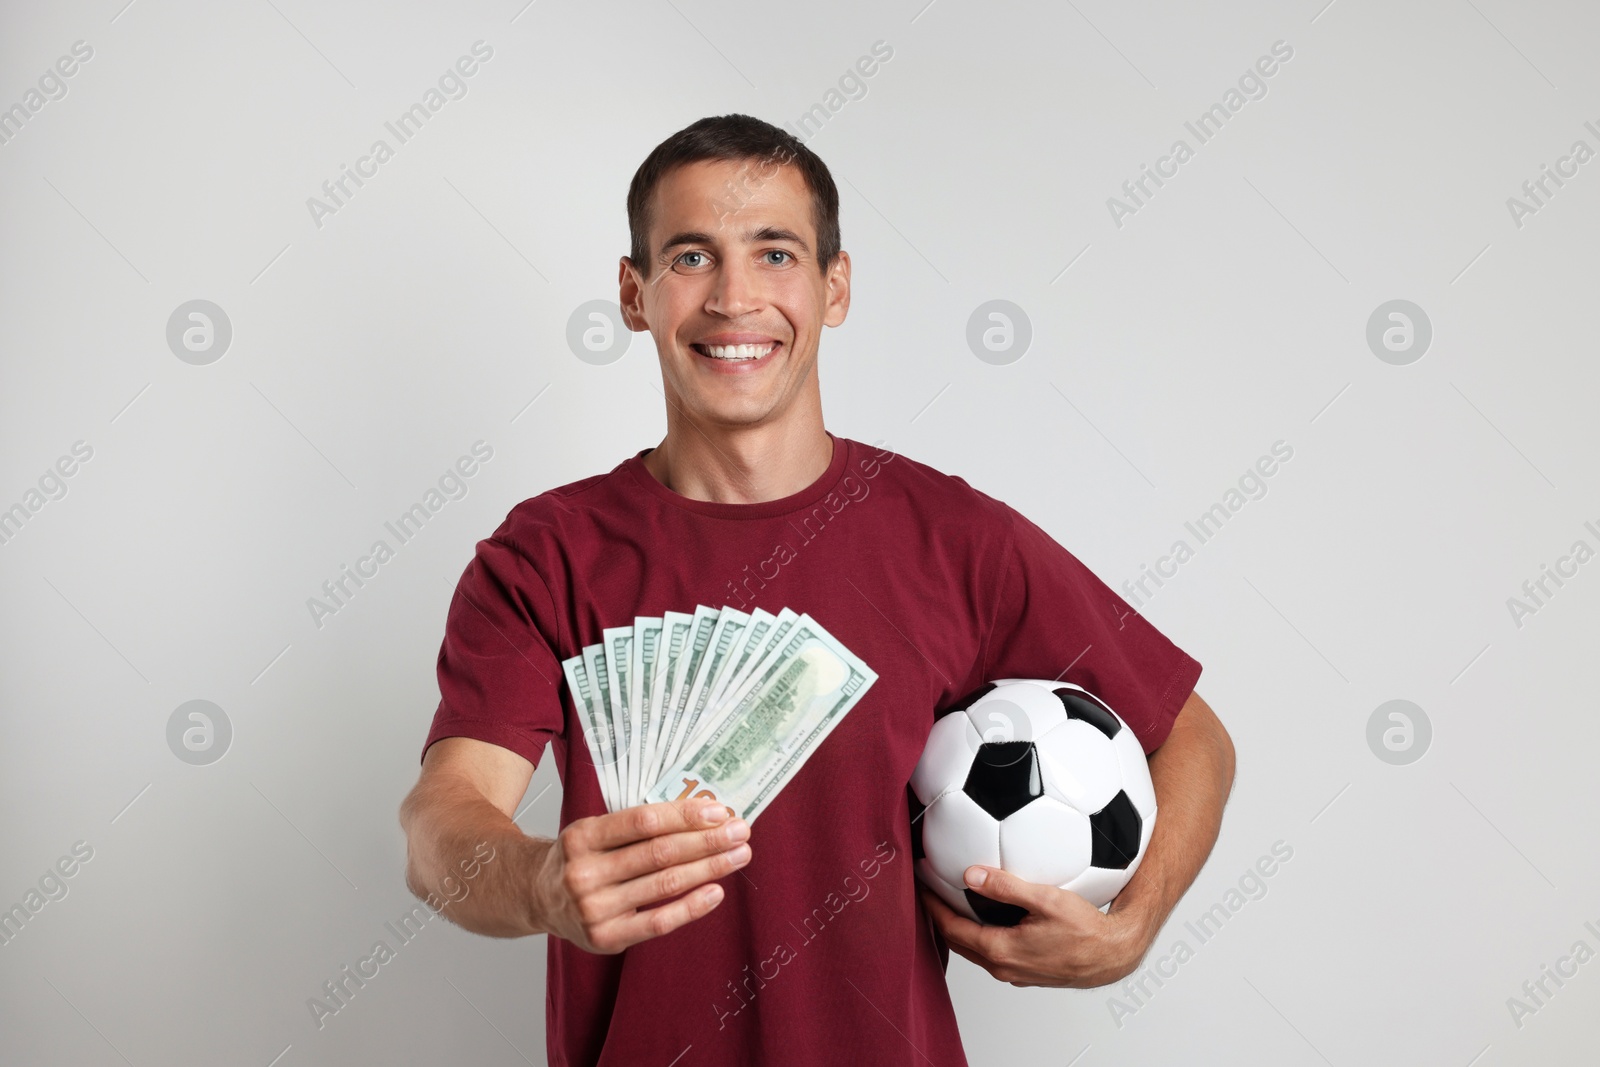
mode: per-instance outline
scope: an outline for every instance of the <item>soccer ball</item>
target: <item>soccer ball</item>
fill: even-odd
[[[1158,805],[1141,742],[1113,710],[1085,689],[1069,683],[1006,678],[992,683],[936,720],[911,781],[912,850],[917,876],[957,912],[984,924],[1012,926],[1027,914],[1024,908],[988,898],[964,885],[964,871],[973,863],[999,867],[1023,879],[1071,890],[1102,909],[1133,877],[1148,845]]]

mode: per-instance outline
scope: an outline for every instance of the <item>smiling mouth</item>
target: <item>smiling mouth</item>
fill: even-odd
[[[690,346],[700,355],[726,362],[753,362],[775,351],[781,342],[774,341],[763,344],[711,345],[697,343]]]

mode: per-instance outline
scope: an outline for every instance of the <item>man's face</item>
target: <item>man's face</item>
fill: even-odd
[[[809,404],[821,409],[815,364],[821,327],[842,323],[849,306],[849,259],[841,252],[825,276],[818,266],[816,233],[809,191],[797,168],[740,160],[696,162],[673,169],[657,185],[649,243],[653,259],[648,281],[624,258],[620,269],[621,304],[629,329],[650,331],[657,345],[668,402],[695,425],[750,426],[772,422]]]

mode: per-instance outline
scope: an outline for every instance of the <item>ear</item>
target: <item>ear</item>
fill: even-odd
[[[850,305],[851,293],[850,285],[851,275],[851,261],[848,253],[841,250],[829,268],[826,280],[826,305],[823,320],[824,325],[834,327],[844,323]]]
[[[619,259],[619,304],[624,323],[631,332],[648,332],[649,325],[643,314],[642,301],[642,278],[627,255]]]

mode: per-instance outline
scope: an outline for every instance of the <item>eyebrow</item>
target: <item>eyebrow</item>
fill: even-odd
[[[811,250],[808,244],[797,234],[785,228],[772,226],[765,226],[745,233],[744,238],[746,243],[756,243],[768,241],[784,241],[793,243],[809,254]],[[710,234],[698,231],[683,231],[669,237],[661,246],[659,254],[662,258],[673,248],[693,244],[715,244],[715,238]]]

